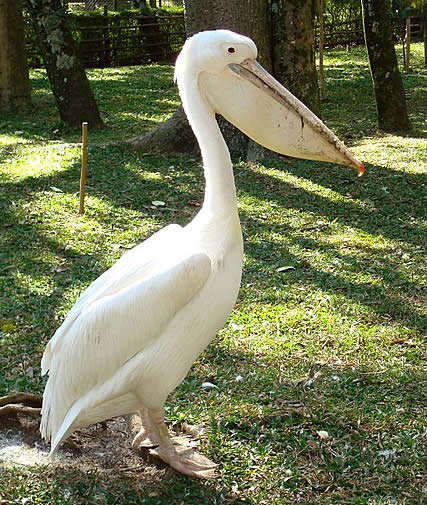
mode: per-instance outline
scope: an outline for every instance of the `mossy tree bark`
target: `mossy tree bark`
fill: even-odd
[[[316,114],[320,116],[320,99],[315,60],[314,31],[313,27],[315,14],[314,7],[315,3],[311,0],[272,0],[271,8],[273,68],[274,76]]]
[[[74,127],[80,126],[83,121],[89,122],[89,128],[99,128],[104,126],[99,113],[97,105],[82,64],[78,55],[77,48],[67,21],[66,8],[61,0],[27,0],[27,5],[35,26],[50,83],[61,118],[66,125]]]
[[[235,0],[231,2],[227,0],[187,0],[184,2],[185,8],[186,35],[190,36],[200,31],[212,29],[229,29],[250,36],[257,44],[261,63],[271,70],[270,36],[268,14],[268,0]],[[181,106],[171,118],[154,130],[143,136],[130,139],[130,146],[146,151],[167,153],[178,152],[188,152],[192,150],[197,150],[197,143],[186,118]],[[238,130],[221,118],[220,123],[232,155],[246,157],[248,149],[248,139]]]
[[[376,100],[379,129],[388,132],[408,131],[410,127],[403,84],[399,70],[393,42],[391,19],[391,5],[390,0],[362,0],[365,39],[367,48]]]
[[[31,103],[31,93],[25,46],[24,30],[21,1],[0,0],[0,111],[11,112],[22,109],[27,109]]]

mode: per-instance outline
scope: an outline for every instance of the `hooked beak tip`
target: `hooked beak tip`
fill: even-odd
[[[364,174],[365,168],[363,163],[361,162],[359,162],[357,168],[359,172],[358,175],[360,177]]]

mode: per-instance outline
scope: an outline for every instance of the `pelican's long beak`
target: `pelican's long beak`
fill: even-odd
[[[355,158],[345,146],[326,126],[323,122],[300,101],[277,81],[255,60],[248,59],[240,64],[230,64],[224,75],[216,76],[205,73],[200,77],[207,96],[216,111],[254,140],[269,149],[288,156],[336,163],[355,167],[361,176],[364,171],[364,164]]]

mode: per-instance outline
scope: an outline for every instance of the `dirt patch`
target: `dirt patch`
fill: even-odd
[[[42,441],[39,432],[39,421],[21,418],[17,421],[8,421],[2,420],[0,427],[0,466],[42,466],[57,467],[70,466],[77,467],[84,471],[95,469],[99,472],[115,472],[119,469],[129,475],[133,473],[144,474],[144,478],[151,481],[162,480],[167,472],[169,467],[146,451],[135,452],[131,447],[131,439],[126,421],[122,416],[103,423],[99,423],[77,431],[62,445],[53,457],[49,458],[49,445]]]

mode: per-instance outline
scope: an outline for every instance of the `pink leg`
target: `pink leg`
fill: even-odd
[[[154,447],[158,446],[160,442],[156,434],[156,430],[153,427],[150,419],[148,415],[148,409],[144,408],[139,411],[141,422],[141,429],[138,434],[134,438],[132,444],[132,448],[145,447]]]

